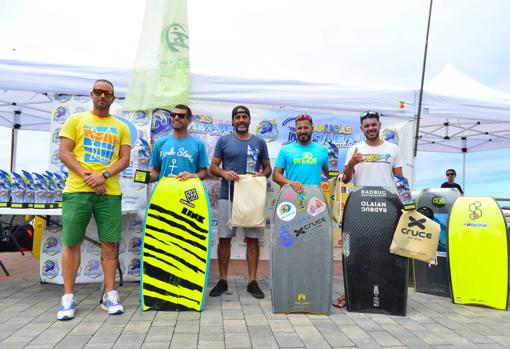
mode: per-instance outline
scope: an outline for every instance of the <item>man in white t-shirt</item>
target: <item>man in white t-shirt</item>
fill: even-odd
[[[372,111],[368,111],[361,114],[360,119],[361,125],[360,127],[366,139],[365,141],[351,146],[348,150],[342,179],[345,184],[353,180],[353,186],[380,186],[389,188],[394,191],[395,186],[394,181],[394,176],[403,176],[400,154],[398,146],[380,138],[380,134],[381,124],[379,120],[379,113]],[[346,300],[344,294],[332,301],[334,307],[342,308],[346,306]]]
[[[346,183],[353,181],[353,186],[381,186],[390,188],[394,188],[394,176],[403,176],[400,154],[398,146],[380,138],[380,134],[381,124],[379,120],[379,113],[372,111],[368,111],[361,114],[360,121],[362,122],[360,127],[366,139],[365,141],[352,146],[348,149],[345,165],[343,172],[343,182]]]

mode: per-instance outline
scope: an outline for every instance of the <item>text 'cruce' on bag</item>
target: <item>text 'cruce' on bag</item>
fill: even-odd
[[[390,253],[423,261],[427,263],[432,263],[436,260],[436,256],[440,233],[440,224],[423,215],[415,210],[403,211],[396,229],[394,233],[392,242],[390,248]]]

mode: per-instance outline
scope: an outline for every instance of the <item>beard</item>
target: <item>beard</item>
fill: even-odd
[[[365,135],[366,139],[370,140],[374,140],[379,138],[380,134],[380,132],[378,131],[374,133],[365,133]]]
[[[172,128],[177,131],[181,131],[186,129],[188,127],[186,126],[179,122],[179,123],[172,122]]]
[[[234,127],[237,132],[242,133],[248,132],[249,128],[249,126],[245,125],[239,125]]]
[[[302,135],[298,135],[298,139],[300,143],[307,143],[311,138],[311,134],[300,134]]]
[[[98,101],[93,103],[95,104],[94,105],[95,109],[103,111],[104,110],[108,110],[110,106],[110,104],[108,102],[104,101],[105,102]]]

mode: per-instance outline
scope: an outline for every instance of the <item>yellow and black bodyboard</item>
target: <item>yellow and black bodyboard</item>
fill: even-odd
[[[140,301],[143,310],[193,310],[202,311],[204,307],[209,270],[210,250],[212,240],[211,229],[211,213],[209,199],[205,186],[197,177],[182,182],[176,178],[165,177],[159,181],[153,193],[147,209],[144,226],[141,264]]]
[[[501,209],[492,197],[460,197],[455,201],[450,214],[448,226],[448,256],[453,302],[457,304],[467,304],[480,305],[505,310],[507,306],[509,268],[508,239],[506,224]]]

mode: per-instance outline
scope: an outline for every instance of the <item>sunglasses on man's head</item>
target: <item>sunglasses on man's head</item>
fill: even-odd
[[[185,113],[175,113],[173,112],[170,114],[171,118],[175,118],[176,116],[180,119],[183,119],[187,117],[187,114]]]
[[[112,91],[108,91],[100,89],[93,89],[92,92],[95,96],[99,97],[104,94],[106,98],[107,97],[109,98],[112,97],[114,95]]]
[[[453,176],[456,174],[451,172],[446,174],[448,176]]]
[[[311,122],[312,122],[312,117],[308,114],[300,114],[298,115],[297,115],[295,119],[296,121],[307,120]]]
[[[366,111],[360,115],[360,119],[363,120],[367,118],[379,118],[380,116],[378,112],[372,111]]]

